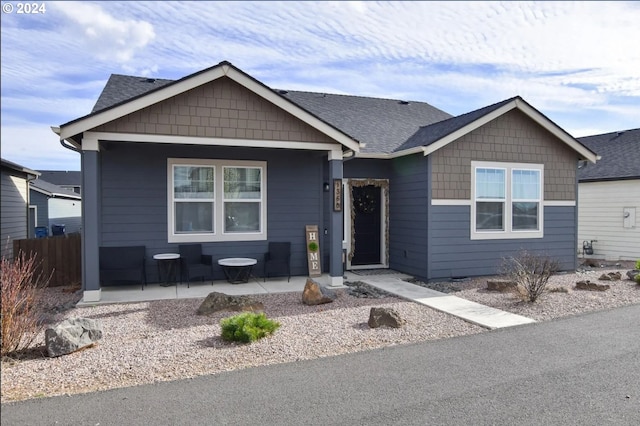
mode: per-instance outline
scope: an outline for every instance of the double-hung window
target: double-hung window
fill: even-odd
[[[224,214],[225,220],[224,233],[233,233],[259,232],[261,223],[260,216],[262,201],[261,168],[257,167],[224,167],[224,197]]]
[[[537,164],[503,163],[473,161],[472,167],[471,239],[503,239],[526,238],[543,238],[543,165]]]
[[[266,240],[266,162],[225,160],[195,159],[181,159],[173,158],[168,160],[168,242],[246,241],[246,240]]]

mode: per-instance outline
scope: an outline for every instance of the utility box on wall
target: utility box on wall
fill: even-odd
[[[623,210],[623,227],[626,228],[635,228],[636,224],[636,208],[634,207],[624,207]]]

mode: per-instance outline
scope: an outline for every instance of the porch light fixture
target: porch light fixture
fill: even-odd
[[[328,182],[324,182],[323,186],[324,192],[329,192],[330,190],[330,184]]]

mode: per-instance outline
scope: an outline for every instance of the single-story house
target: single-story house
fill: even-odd
[[[29,188],[29,181],[35,179],[39,176],[38,172],[1,158],[1,201],[0,222],[1,254],[2,258],[13,259],[13,240],[22,239],[27,238],[30,232],[34,232],[30,229]]]
[[[581,163],[578,170],[579,185],[578,248],[583,257],[610,260],[640,260],[640,128],[578,138],[578,140],[601,157],[596,164]]]
[[[306,225],[317,225],[323,271],[328,273],[330,285],[342,285],[344,268],[390,268],[426,280],[494,274],[502,258],[522,248],[554,256],[567,271],[577,266],[577,161],[597,161],[594,153],[519,96],[455,117],[426,103],[306,92],[274,90],[226,61],[175,81],[112,74],[91,113],[54,128],[64,145],[82,152],[83,196],[83,285],[85,302],[100,299],[99,246],[145,245],[150,263],[154,254],[175,251],[178,244],[196,242],[215,258],[248,257],[261,260],[270,242],[290,242],[292,275],[308,275]]]
[[[34,227],[44,227],[47,231],[47,235],[53,235],[53,226],[64,229],[64,233],[81,232],[81,198],[79,194],[51,183],[40,178],[30,182],[30,208],[34,210],[35,216],[35,220]],[[30,232],[30,239],[36,236],[34,232]]]
[[[76,193],[76,194],[81,195],[81,184],[82,180],[81,171],[50,170],[38,170],[41,174],[40,179]]]

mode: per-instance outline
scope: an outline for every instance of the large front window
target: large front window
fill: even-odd
[[[533,164],[495,163],[483,162],[472,162],[472,214],[471,239],[527,238],[539,238],[543,237],[542,220],[543,165]]]
[[[168,242],[196,242],[219,241],[258,240],[266,239],[266,162],[222,160],[188,159],[168,159],[168,186],[169,190],[168,215],[169,219]]]

